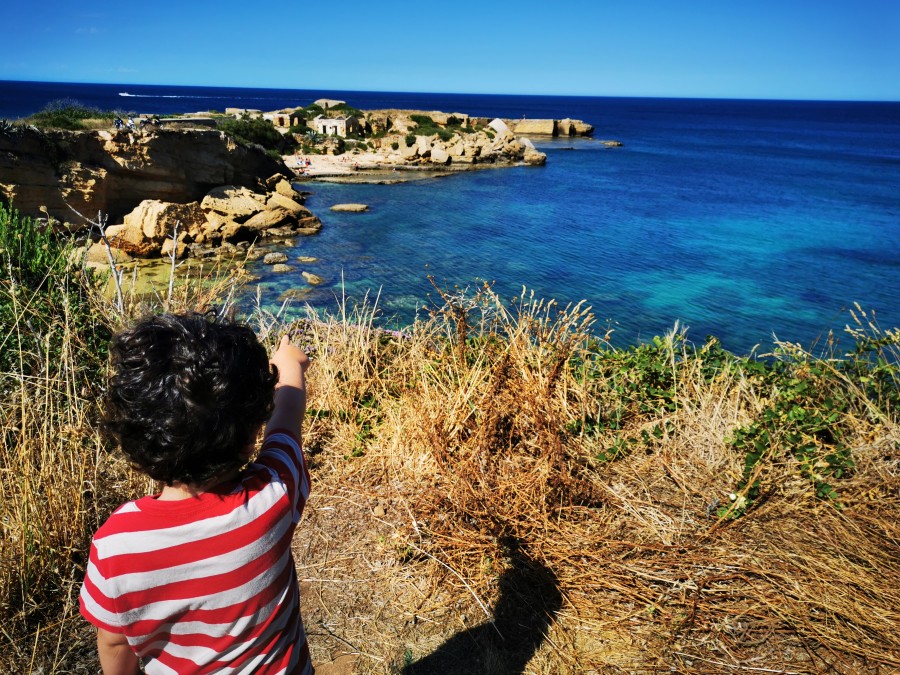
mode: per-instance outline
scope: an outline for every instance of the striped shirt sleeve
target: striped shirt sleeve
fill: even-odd
[[[299,439],[289,431],[282,429],[274,429],[269,432],[264,439],[261,451],[255,463],[266,466],[277,475],[284,484],[294,509],[294,522],[297,523],[309,496],[310,488],[310,478],[306,461]]]

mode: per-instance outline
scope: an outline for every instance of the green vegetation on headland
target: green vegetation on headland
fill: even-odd
[[[24,122],[43,128],[52,129],[81,130],[95,128],[99,125],[106,126],[111,125],[113,120],[125,113],[110,111],[105,111],[92,107],[84,105],[77,101],[69,99],[62,99],[49,103],[39,112],[25,118]]]
[[[414,114],[411,119],[416,125],[412,134],[413,139],[408,144],[415,142],[415,135],[431,136],[436,135],[442,140],[446,141],[453,137],[455,130],[459,130],[461,126],[458,120],[452,120],[456,123],[448,123],[446,128],[436,124],[432,118],[426,115]]]
[[[225,117],[218,120],[216,125],[218,129],[228,134],[237,140],[244,143],[254,143],[260,145],[276,159],[280,161],[282,155],[294,152],[299,145],[292,134],[282,134],[277,131],[271,121],[259,117],[255,118],[245,114],[237,118]]]
[[[377,329],[372,306],[287,323],[257,309],[247,316],[270,347],[288,332],[313,355],[305,445],[313,460],[313,490],[318,500],[330,496],[346,518],[384,487],[397,506],[358,526],[322,532],[303,529],[328,526],[321,514],[300,527],[300,541],[331,540],[345,558],[365,561],[352,585],[309,579],[312,593],[331,593],[335,602],[323,616],[311,602],[306,622],[315,661],[332,659],[328,635],[363,627],[352,640],[361,672],[392,672],[434,649],[442,626],[461,624],[469,613],[511,591],[500,581],[524,554],[534,569],[548,569],[566,607],[556,604],[543,646],[521,646],[535,673],[693,671],[691,664],[757,665],[798,672],[861,672],[900,667],[900,562],[899,556],[900,330],[879,330],[857,309],[844,347],[831,340],[822,354],[779,343],[767,359],[730,354],[713,338],[694,346],[678,331],[626,349],[612,348],[584,306],[561,308],[526,295],[510,306],[484,287],[473,294],[441,291],[430,317],[397,334]],[[68,264],[65,244],[7,208],[0,206],[0,365],[0,414],[3,442],[0,458],[0,614],[3,624],[0,670],[51,673],[96,670],[92,632],[76,611],[90,535],[114,506],[155,488],[133,474],[97,432],[109,336],[131,317],[148,311],[229,309],[229,279],[217,286],[186,283],[146,298],[128,297],[122,312],[103,299],[101,279]],[[412,581],[417,593],[395,623],[384,614],[385,592]],[[358,535],[387,523],[389,536],[376,540]],[[355,604],[345,612],[339,601],[351,586]],[[377,599],[366,614],[362,587]],[[408,606],[425,621],[409,621]]]
[[[75,100],[64,99],[48,103],[43,110],[23,119],[22,123],[30,124],[43,129],[86,130],[113,126],[115,118],[129,117],[129,114],[119,111],[107,111],[87,106]],[[292,152],[298,145],[292,135],[279,133],[270,120],[259,117],[254,117],[246,113],[238,117],[215,113],[216,127],[239,142],[247,144],[251,143],[260,145],[267,150],[274,151],[280,155]]]

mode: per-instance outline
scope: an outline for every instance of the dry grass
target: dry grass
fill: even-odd
[[[609,462],[595,461],[620,432],[570,433],[574,420],[612,407],[612,372],[596,379],[579,375],[591,343],[589,317],[578,307],[561,312],[527,298],[511,313],[486,292],[466,309],[464,300],[452,297],[436,317],[400,340],[369,328],[326,322],[312,374],[312,405],[318,412],[307,428],[317,488],[296,547],[302,573],[306,571],[306,617],[320,663],[353,653],[355,672],[429,672],[522,672],[506,651],[510,642],[531,657],[526,670],[535,673],[631,672],[893,672],[900,669],[900,560],[895,515],[900,501],[897,411],[879,409],[859,392],[858,414],[846,427],[857,470],[839,483],[843,509],[820,499],[797,459],[778,447],[764,467],[764,490],[749,511],[737,520],[716,515],[741,480],[745,457],[728,444],[734,430],[761,416],[772,394],[758,380],[723,368],[716,374],[671,335],[661,350],[671,365],[678,404],[674,410],[632,415],[631,430],[659,428],[662,434]],[[478,626],[505,609],[504,592],[515,597],[520,627],[529,625],[528,614],[552,613],[552,621],[531,621],[541,638],[524,646],[507,633],[499,644]],[[548,569],[559,593],[504,588],[505,581],[529,578],[515,573],[524,556],[528,570]],[[369,439],[361,456],[350,457],[363,421],[370,423]]]
[[[311,647],[321,673],[722,673],[735,672],[832,673],[900,672],[900,536],[896,516],[900,502],[900,427],[889,390],[881,397],[832,363],[786,347],[780,351],[791,373],[846,392],[851,404],[837,424],[856,466],[838,485],[841,507],[818,497],[808,471],[780,436],[753,470],[762,483],[755,497],[746,478],[745,455],[731,443],[735,430],[764,418],[781,386],[706,351],[689,349],[675,330],[645,354],[613,349],[593,332],[592,318],[584,307],[559,308],[526,296],[510,308],[484,288],[473,296],[443,294],[444,304],[402,336],[377,329],[371,305],[291,323],[257,309],[252,318],[262,339],[272,346],[287,331],[314,355],[305,441],[314,477],[314,493],[295,543]],[[77,615],[75,601],[90,534],[115,504],[148,488],[103,448],[94,429],[103,358],[64,312],[54,318],[52,349],[26,355],[41,368],[3,373],[2,540],[0,544],[4,671],[95,672],[91,631]],[[174,309],[220,305],[232,281],[219,286],[203,284],[158,298]],[[5,348],[37,320],[20,303],[14,324],[4,328]],[[744,515],[723,511],[732,493],[751,499]],[[896,350],[896,334],[874,332],[861,321],[862,331]],[[811,364],[830,363],[834,373],[812,376]],[[102,324],[114,326],[123,318],[104,309]],[[148,309],[132,296],[129,312]],[[834,442],[816,437],[824,453]]]

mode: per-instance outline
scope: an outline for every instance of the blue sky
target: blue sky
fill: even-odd
[[[573,0],[563,3],[525,1],[488,3],[367,1],[321,2],[260,2],[220,0],[215,3],[72,1],[26,2],[15,0],[3,9],[4,35],[0,45],[0,79],[115,83],[265,87],[306,89],[643,96],[876,100],[900,100],[900,0]]]

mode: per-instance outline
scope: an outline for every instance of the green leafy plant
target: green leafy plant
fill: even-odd
[[[31,371],[30,357],[45,358],[48,351],[52,354],[57,348],[55,341],[51,339],[62,311],[70,312],[67,322],[73,331],[85,327],[85,335],[91,335],[91,344],[98,335],[96,347],[99,354],[104,352],[105,333],[96,332],[84,286],[70,282],[67,258],[70,250],[66,243],[55,236],[50,227],[37,222],[0,203],[0,264],[3,270],[0,288],[0,325],[10,331],[17,326],[24,329],[16,331],[16,339],[7,338],[0,349],[0,371],[7,372],[16,367]],[[42,367],[39,360],[33,364],[34,369]]]
[[[776,355],[780,359],[764,369],[757,368],[748,372],[768,393],[768,404],[756,420],[734,431],[729,441],[731,446],[745,455],[742,477],[736,491],[739,495],[739,503],[719,509],[719,515],[734,518],[746,512],[762,494],[767,463],[786,455],[796,461],[801,474],[813,483],[816,496],[840,507],[839,481],[853,474],[856,468],[851,446],[846,440],[858,415],[893,415],[899,408],[898,382],[900,377],[897,355],[900,336],[897,331],[877,332],[875,338],[863,330],[847,328],[855,340],[854,348],[842,356],[815,357],[795,345],[781,345]]]

